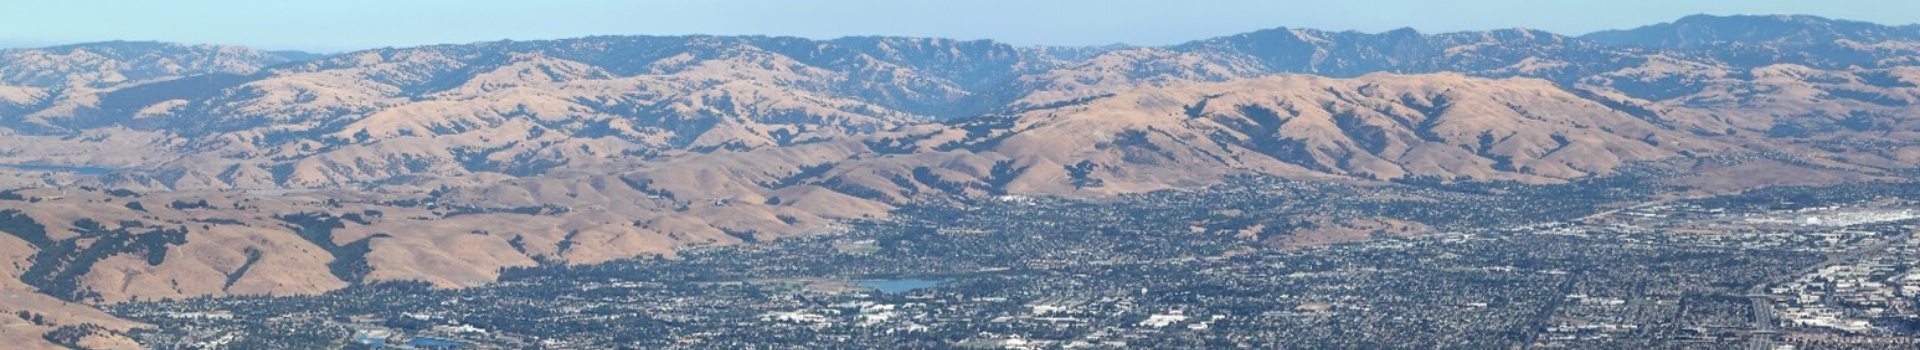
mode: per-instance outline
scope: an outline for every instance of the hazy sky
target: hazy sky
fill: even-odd
[[[35,46],[120,39],[247,45],[261,48],[335,51],[379,47],[517,39],[545,39],[610,34],[758,34],[829,38],[852,35],[897,35],[995,39],[1017,44],[1091,45],[1117,43],[1160,45],[1280,26],[1377,32],[1405,26],[1431,32],[1527,27],[1572,35],[1670,21],[1689,14],[1809,14],[1890,24],[1920,23],[1920,0],[1491,0],[1465,1],[1413,0],[1232,1],[1222,0],[663,0],[648,1],[559,0],[0,0],[0,46]]]

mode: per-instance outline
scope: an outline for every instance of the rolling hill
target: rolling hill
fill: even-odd
[[[1784,183],[1888,179],[1920,169],[1920,55],[1920,29],[1803,16],[1692,16],[1667,24],[1573,36],[1523,29],[1427,34],[1408,29],[1371,33],[1279,28],[1161,47],[1035,47],[933,38],[859,37],[829,40],[752,36],[615,36],[388,48],[327,55],[157,43],[115,42],[0,52],[0,164],[79,166],[0,170],[0,255],[13,261],[0,287],[32,296],[0,300],[0,309],[49,312],[56,322],[136,327],[75,304],[202,296],[310,294],[376,281],[421,280],[446,288],[493,282],[501,268],[662,256],[693,246],[748,243],[829,230],[841,220],[884,217],[895,208],[957,197],[1050,196],[1083,199],[1212,185],[1246,174],[1362,184],[1561,183],[1606,176],[1626,166],[1665,162],[1697,175],[1671,183],[1715,192]],[[38,334],[53,326],[19,323],[0,334]]]

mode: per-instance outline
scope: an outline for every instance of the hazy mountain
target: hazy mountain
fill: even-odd
[[[1449,111],[1444,102],[1476,97],[1408,87],[1403,96],[1371,96],[1371,88],[1317,86],[1337,96],[1270,96],[1297,105],[1245,104],[1286,116],[1320,113],[1351,115],[1362,109],[1388,111],[1400,130],[1352,130],[1382,123],[1348,121],[1308,134],[1273,134],[1271,130],[1232,130],[1261,123],[1189,132],[1219,141],[1219,134],[1243,134],[1235,143],[1250,150],[1274,147],[1265,137],[1312,143],[1289,151],[1263,149],[1266,159],[1326,174],[1377,179],[1425,176],[1537,181],[1600,174],[1622,159],[1670,157],[1693,150],[1673,145],[1725,143],[1690,138],[1781,133],[1776,119],[1826,125],[1804,115],[1743,118],[1687,116],[1691,109],[1734,110],[1712,92],[1749,91],[1733,105],[1779,104],[1741,86],[1796,79],[1827,101],[1866,101],[1837,107],[1799,108],[1809,114],[1894,113],[1907,94],[1897,68],[1860,73],[1775,74],[1800,71],[1780,64],[1802,64],[1811,72],[1831,71],[1790,55],[1748,56],[1758,48],[1818,45],[1824,40],[1899,40],[1902,28],[1798,16],[1753,17],[1692,16],[1673,23],[1577,38],[1526,29],[1430,34],[1404,29],[1375,34],[1279,28],[1158,48],[1050,48],[928,38],[858,37],[823,41],[784,37],[618,36],[539,41],[510,41],[369,50],[295,62],[297,54],[148,43],[107,43],[11,52],[18,57],[67,57],[5,62],[11,71],[90,76],[40,68],[46,61],[133,76],[93,81],[88,89],[50,89],[30,77],[0,91],[0,127],[51,137],[87,133],[142,133],[122,140],[164,142],[134,147],[161,151],[142,160],[96,159],[86,162],[152,169],[119,177],[114,185],[182,189],[364,186],[401,183],[417,188],[475,185],[484,178],[537,176],[555,169],[635,159],[664,159],[695,153],[785,147],[832,140],[869,139],[875,152],[951,151],[953,146],[900,144],[904,139],[939,138],[950,145],[1002,142],[1042,128],[992,130],[978,123],[1001,119],[1026,128],[1088,103],[1136,112],[1155,108],[1102,102],[1112,97],[1166,89],[1162,93],[1283,73],[1353,78],[1379,73],[1457,73],[1452,80],[1536,78],[1560,96],[1500,101],[1512,117],[1596,106],[1663,129],[1663,152],[1633,151],[1629,157],[1582,157],[1547,169],[1510,163],[1542,156],[1539,140],[1570,137],[1569,130],[1526,130],[1533,145],[1524,153],[1486,154],[1477,140],[1434,137],[1423,123]],[[1475,170],[1456,164],[1411,167],[1405,151],[1431,141],[1471,151]],[[1128,129],[1105,128],[1046,135],[1051,140],[1105,139]],[[1862,52],[1883,65],[1895,65],[1905,56],[1897,50]],[[15,160],[60,162],[62,156],[21,149]],[[1517,134],[1487,123],[1471,137]],[[995,150],[1013,159],[1030,150],[970,146],[973,151]],[[1654,134],[1634,132],[1604,143],[1641,140]],[[1702,39],[1695,33],[1744,33],[1735,38]],[[1046,161],[1069,165],[1085,160],[1055,155]],[[1203,105],[1190,96],[1176,99],[1184,109]],[[1636,45],[1618,38],[1651,38],[1681,36],[1688,40],[1643,39]],[[1051,152],[1085,144],[1033,146]],[[962,140],[939,130],[966,130]]]
[[[1890,26],[1864,22],[1831,19],[1804,15],[1736,15],[1730,16],[1692,15],[1673,22],[1650,25],[1632,29],[1602,31],[1580,36],[1584,39],[1608,45],[1672,49],[1687,49],[1710,48],[1727,44],[1790,47],[1815,46],[1841,41],[1872,43],[1891,41],[1920,41],[1920,26]]]
[[[848,38],[822,42],[790,37],[602,37],[536,42],[495,42],[362,51],[272,68],[248,75],[218,73],[128,87],[59,93],[27,88],[9,90],[2,108],[22,112],[0,122],[25,133],[64,134],[97,127],[123,127],[186,137],[175,149],[185,161],[154,160],[141,166],[166,168],[154,178],[169,187],[229,187],[237,184],[307,186],[362,184],[403,175],[461,176],[478,172],[532,175],[561,164],[680,151],[767,147],[880,130],[908,123],[965,115],[991,108],[979,91],[996,88],[1026,72],[1040,72],[1066,62],[1052,55],[1085,56],[1092,48],[1019,48],[994,42],[911,38]]]
[[[1850,67],[1886,67],[1916,64],[1914,55],[1920,52],[1920,25],[1893,26],[1801,15],[1726,16],[1694,15],[1672,22],[1625,30],[1615,30],[1592,33],[1580,38],[1613,46],[1653,48],[1691,52],[1737,66],[1752,67],[1782,63],[1797,64],[1830,69],[1842,69]]]
[[[1377,72],[1420,73],[1451,72],[1486,78],[1537,77],[1579,93],[1612,92],[1627,100],[1662,101],[1701,91],[1759,68],[1735,48],[1702,51],[1613,45],[1538,31],[1519,29],[1427,35],[1408,29],[1375,34],[1280,28],[1159,48],[1023,48],[992,42],[918,38],[858,37],[823,41],[781,37],[607,37],[521,42],[510,41],[370,50],[281,65],[247,75],[249,65],[183,79],[87,90],[7,89],[0,100],[1,123],[21,132],[54,135],[110,127],[177,136],[166,157],[135,166],[164,169],[148,178],[170,188],[367,185],[405,176],[461,178],[477,174],[536,175],[559,166],[688,152],[754,149],[841,138],[919,123],[987,114],[1007,114],[1074,104],[1143,87],[1230,81],[1284,72],[1351,78]],[[1778,17],[1792,23],[1826,23],[1812,17]],[[1874,58],[1889,64],[1906,56],[1891,52]],[[1712,17],[1691,17],[1678,23],[1716,20]],[[1763,41],[1764,45],[1791,45],[1798,41]]]
[[[1476,32],[1460,32],[1429,35],[1405,28],[1382,33],[1331,32],[1309,29],[1280,28],[1192,42],[1176,46],[1176,50],[1219,56],[1239,56],[1259,63],[1270,73],[1300,73],[1339,77],[1349,77],[1378,72],[1416,73],[1433,72],[1463,72],[1493,75],[1519,75],[1564,78],[1586,71],[1600,71],[1638,53],[1543,31],[1523,29],[1510,29]],[[1571,71],[1543,71],[1523,65],[1547,65],[1555,63],[1572,67],[1555,67]]]
[[[115,41],[39,48],[19,48],[0,50],[0,84],[40,88],[57,88],[78,87],[97,88],[183,76],[220,73],[229,74],[251,74],[267,66],[319,58],[317,54],[287,51],[264,51],[232,46],[196,45],[150,42]]]

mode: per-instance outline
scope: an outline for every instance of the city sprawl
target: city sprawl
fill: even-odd
[[[1218,348],[1701,349],[1910,349],[1919,345],[1920,247],[1915,241],[1920,185],[1871,183],[1820,187],[1777,187],[1737,193],[1658,198],[1643,188],[1661,173],[1629,174],[1554,186],[1348,186],[1250,177],[1202,190],[1157,192],[1098,203],[1012,196],[910,207],[889,218],[848,223],[831,232],[751,245],[686,249],[676,257],[508,270],[498,284],[444,291],[412,283],[382,283],[316,296],[218,298],[126,303],[112,311],[160,327],[135,336],[162,349],[273,348],[688,349],[997,348],[1020,349]],[[1428,226],[1418,235],[1376,229],[1367,240],[1340,244],[1274,247],[1275,236],[1327,224],[1294,219],[1312,216],[1354,221],[1384,211]]]

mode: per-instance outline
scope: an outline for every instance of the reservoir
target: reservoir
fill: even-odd
[[[894,294],[907,292],[915,290],[929,288],[937,286],[946,281],[942,280],[910,279],[888,279],[886,280],[863,280],[858,282],[858,286],[874,289],[883,293]]]

